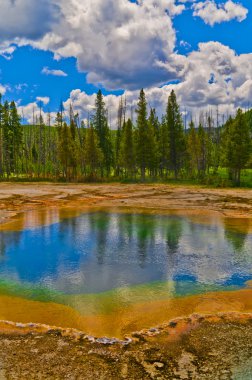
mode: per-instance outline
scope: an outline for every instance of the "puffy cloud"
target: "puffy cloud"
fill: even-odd
[[[247,79],[239,88],[237,92],[237,98],[239,102],[240,104],[241,102],[244,106],[250,106],[251,108],[251,104],[250,102],[252,98],[252,79]]]
[[[0,94],[3,95],[5,94],[7,89],[6,86],[5,86],[0,83]]]
[[[160,86],[167,82],[179,79],[183,81],[188,60],[185,56],[180,55],[175,52],[176,34],[171,20],[174,16],[181,13],[185,8],[185,4],[179,4],[174,0],[140,0],[136,3],[125,0],[87,0],[83,1],[75,0],[47,0],[35,4],[33,0],[0,0],[1,14],[6,15],[0,29],[3,42],[5,39],[3,54],[10,56],[15,48],[8,45],[8,41],[21,45],[29,44],[36,48],[53,51],[56,59],[72,56],[76,57],[79,70],[87,73],[87,81],[111,89],[125,88],[133,90],[142,87]],[[244,7],[229,0],[221,7],[211,0],[194,4],[194,14],[199,16],[212,18],[206,21],[212,24],[224,19],[235,18],[240,20],[245,17],[247,11]],[[55,70],[45,67],[41,72],[47,75],[67,76],[62,70]],[[214,11],[207,14],[208,7],[214,7]]]
[[[197,3],[192,6],[194,10],[193,15],[202,18],[205,23],[212,26],[217,23],[227,22],[234,19],[240,22],[246,19],[249,10],[242,5],[238,3],[233,2],[232,0],[228,0],[228,1],[224,3],[218,4],[213,0],[205,0],[207,1]]]
[[[84,0],[47,0],[38,3],[33,0],[0,0],[1,16],[4,20],[0,27],[1,39],[21,45],[29,44],[37,48],[53,51],[56,58],[73,56],[77,58],[79,70],[88,73],[88,81],[96,84],[101,83],[108,88],[130,88],[163,84],[180,76],[181,65],[177,66],[178,60],[174,60],[174,50],[176,37],[171,18],[184,10],[184,4],[177,4],[175,0],[140,0],[136,3],[125,0]]]
[[[49,0],[38,1],[30,0],[0,0],[1,17],[0,30],[1,40],[12,41],[22,39],[22,38],[36,40],[51,30],[53,25],[60,16],[60,9],[55,1]]]
[[[232,49],[217,42],[199,43],[199,50],[191,53],[188,58],[187,68],[185,72],[185,80],[177,85],[177,89],[181,94],[181,99],[184,104],[192,106],[200,106],[228,104],[233,104],[236,106],[243,106],[247,100],[245,92],[242,98],[237,92],[242,91],[241,88],[244,83],[251,78],[252,66],[252,54],[247,54],[237,55]]]
[[[78,89],[74,89],[76,90],[71,91],[70,96],[63,104],[66,111],[70,109],[70,105],[72,105],[74,109],[74,112],[79,114],[80,118],[83,120],[91,119],[94,112],[94,108],[96,96],[96,94],[89,95],[85,92]],[[108,118],[112,128],[115,128],[116,124],[117,113],[119,102],[120,97],[115,95],[109,94],[104,97],[105,99],[106,105],[108,112]]]
[[[170,4],[173,13],[176,8],[173,1],[167,1],[141,0],[138,5],[127,0],[106,0],[88,0],[84,2],[72,0],[62,8],[67,24],[63,23],[60,27],[69,31],[62,43],[50,47],[56,54],[66,56],[74,52],[78,59],[79,70],[88,72],[87,81],[97,84],[101,83],[108,88],[131,88],[161,84],[178,76],[177,68],[171,56],[175,45],[175,32],[173,28],[171,18],[166,12]],[[159,64],[170,61],[170,72]],[[56,35],[63,35],[59,31]]]
[[[199,113],[211,108],[215,111],[218,105],[219,113],[223,115],[234,113],[237,107],[247,107],[249,101],[252,97],[252,82],[251,78],[252,66],[252,54],[247,54],[237,55],[232,49],[217,42],[199,43],[199,49],[189,54],[185,63],[185,72],[184,76],[179,83],[166,85],[160,88],[156,87],[151,87],[145,90],[149,107],[155,107],[160,117],[165,110],[168,97],[173,88],[176,92],[182,111],[186,108],[191,113],[198,117]],[[89,95],[77,89],[72,91],[69,98],[64,104],[67,109],[72,103],[75,110],[80,114],[81,118],[86,119],[88,115],[92,115],[95,99],[95,95]],[[119,101],[119,97],[114,95],[107,95],[105,99],[108,109],[112,127],[115,128]],[[127,114],[128,118],[131,114],[131,109],[135,110],[139,92],[138,90],[124,92],[128,103]]]
[[[22,118],[30,124],[32,124],[36,122],[36,120],[39,120],[40,115],[42,116],[46,124],[47,122],[48,124],[49,116],[52,123],[56,117],[56,113],[55,112],[51,113],[50,114],[44,111],[40,106],[40,102],[37,98],[38,102],[33,102],[26,105],[20,105],[18,102],[18,106],[17,108],[20,115],[22,115]]]
[[[45,105],[47,105],[50,101],[50,97],[36,97],[37,102],[39,102]]]
[[[180,104],[182,105],[182,111],[184,107],[194,115],[198,117],[200,113],[212,109],[215,116],[217,107],[220,114],[224,117],[228,114],[233,114],[238,107],[246,108],[249,104],[252,93],[252,83],[251,79],[252,65],[252,54],[247,54],[237,55],[232,49],[217,42],[199,43],[199,49],[189,54],[187,58],[187,65],[183,80],[179,83],[166,86],[161,89],[166,92],[166,98],[172,88],[175,90]],[[158,95],[159,90],[155,90],[155,98],[164,102],[164,97],[162,94]]]
[[[63,77],[67,77],[68,75],[68,74],[61,70],[51,69],[47,68],[49,67],[44,67],[41,72],[42,74],[56,76]]]
[[[198,51],[194,51],[186,56],[180,55],[175,51],[176,35],[171,18],[185,10],[185,5],[173,0],[140,0],[136,3],[125,0],[46,0],[38,3],[33,0],[0,0],[2,22],[0,26],[1,40],[0,53],[10,57],[17,45],[29,44],[36,48],[53,51],[56,59],[73,56],[77,58],[79,70],[88,73],[87,78],[91,83],[99,84],[111,89],[125,88],[129,106],[129,111],[136,106],[139,88],[145,87],[150,106],[157,107],[159,114],[165,109],[168,95],[173,87],[176,91],[180,103],[197,113],[199,108],[218,105],[224,111],[228,107],[244,106],[251,95],[251,81],[252,63],[251,54],[236,55],[232,49],[217,42],[200,44]],[[203,18],[208,24],[236,19],[240,21],[248,15],[245,7],[230,0],[220,6],[209,0],[193,4],[194,14]],[[95,95],[89,95],[77,89],[72,91],[70,97],[65,103],[66,108],[72,102],[76,110],[85,118],[92,112]],[[118,103],[118,97],[109,94],[106,99],[112,124],[115,125]],[[42,73],[49,75],[68,75],[60,70],[52,70],[46,66]],[[32,120],[32,112],[35,103],[24,107],[28,120]],[[180,82],[172,85],[163,85],[175,80]],[[186,47],[186,42],[180,42]]]
[[[5,59],[9,60],[11,59],[13,54],[16,49],[16,47],[14,46],[9,46],[7,43],[7,46],[2,45],[1,47],[0,45],[0,56],[4,57]]]

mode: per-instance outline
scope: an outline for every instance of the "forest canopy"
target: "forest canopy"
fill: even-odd
[[[99,89],[96,97],[94,113],[88,122],[80,122],[72,105],[66,118],[62,104],[53,125],[46,125],[41,113],[33,125],[22,125],[15,102],[0,101],[0,180],[18,179],[23,180],[104,181],[155,181],[186,180],[221,186],[231,185],[250,185],[252,169],[252,111],[244,112],[240,109],[222,125],[216,127],[210,114],[199,118],[197,125],[192,119],[187,129],[183,120],[174,90],[169,94],[166,108],[161,118],[158,117],[154,108],[148,109],[145,91],[141,89],[135,113],[136,117],[126,118],[126,105],[122,97],[119,103],[118,110],[117,130],[111,130],[108,120],[108,114],[102,93]],[[244,172],[249,173],[247,181],[242,179]]]

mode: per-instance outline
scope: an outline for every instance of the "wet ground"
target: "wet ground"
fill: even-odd
[[[61,207],[69,209],[78,207],[80,210],[89,207],[107,207],[111,208],[116,207],[139,209],[145,208],[150,212],[155,209],[159,212],[172,209],[178,212],[182,210],[183,214],[188,213],[198,215],[205,214],[209,211],[216,212],[220,215],[227,217],[229,216],[237,218],[248,219],[252,218],[252,190],[248,189],[212,189],[194,186],[178,186],[158,184],[156,185],[144,185],[134,184],[130,185],[112,184],[96,184],[92,185],[74,184],[19,183],[1,183],[0,188],[0,220],[2,229],[21,229],[25,226],[44,224],[43,213],[39,220],[34,220],[31,215],[29,220],[23,218],[21,214],[23,212],[46,208],[52,209]],[[252,221],[247,221],[246,229],[252,230]],[[73,216],[77,216],[75,212]],[[54,217],[52,213],[52,221]]]

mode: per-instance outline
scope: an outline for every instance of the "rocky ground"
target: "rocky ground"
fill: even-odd
[[[176,330],[180,322],[173,321],[165,328],[158,333],[151,333],[154,329],[148,331],[132,334],[133,342],[127,345],[118,344],[106,345],[97,342],[93,343],[85,339],[74,339],[70,336],[63,336],[59,331],[51,330],[44,334],[38,332],[25,335],[6,333],[0,336],[0,379],[22,379],[26,380],[37,379],[88,379],[105,380],[109,379],[150,380],[174,379],[193,380],[248,380],[252,378],[252,315],[245,318],[226,318],[224,315],[215,320],[211,318],[197,317],[198,324],[178,336]],[[186,325],[194,324],[189,317]]]
[[[35,183],[0,183],[0,220],[1,224],[5,223],[9,220],[14,218],[16,214],[45,207],[49,208],[56,207],[111,207],[136,208],[142,208],[162,210],[181,210],[188,212],[200,214],[209,211],[218,213],[224,216],[232,216],[244,218],[252,218],[252,190],[248,189],[212,189],[194,186],[178,186],[158,184],[154,185],[146,185],[132,184],[128,185],[114,184],[57,184]]]

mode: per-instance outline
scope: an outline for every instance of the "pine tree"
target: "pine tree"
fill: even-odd
[[[213,127],[213,122],[211,114],[210,113],[207,117],[207,131],[206,129],[207,137],[207,173],[209,176],[211,166],[213,169],[214,174],[216,174],[218,170],[220,159],[219,139],[215,133],[215,131]]]
[[[57,113],[55,120],[55,127],[59,129],[63,127],[64,120],[63,113],[64,109],[63,107],[63,103],[61,102],[59,111]]]
[[[160,127],[159,142],[158,146],[159,144],[158,150],[159,148],[159,156],[160,158],[159,160],[160,172],[162,178],[165,170],[167,176],[167,171],[169,167],[169,161],[170,157],[169,152],[169,132],[168,127],[165,116],[162,116],[162,119]]]
[[[2,178],[4,174],[3,169],[3,109],[2,100],[2,96],[0,93],[0,177]]]
[[[72,105],[70,105],[70,135],[71,141],[69,149],[70,151],[70,158],[69,156],[70,161],[70,165],[72,169],[72,177],[75,178],[77,177],[77,172],[78,158],[80,149],[78,136],[77,129],[76,115],[74,115],[74,113]]]
[[[155,108],[151,108],[150,114],[148,122],[149,131],[150,157],[149,164],[148,166],[151,173],[152,177],[157,177],[158,173],[158,169],[160,168],[160,160],[161,156],[159,148],[160,146],[160,125],[156,112]]]
[[[92,124],[89,129],[88,127],[86,132],[85,151],[85,160],[86,164],[89,168],[90,179],[93,180],[96,178],[97,170],[101,166],[104,156],[103,158],[103,153],[100,147],[99,146],[99,141],[95,130]]]
[[[32,149],[32,160],[34,164],[37,164],[38,160],[38,154],[35,144],[33,144]]]
[[[113,167],[118,177],[135,178],[140,171],[142,181],[147,174],[153,178],[162,177],[172,171],[176,179],[180,173],[184,173],[193,178],[197,177],[204,178],[211,175],[212,170],[216,174],[219,166],[226,167],[229,173],[229,178],[239,185],[241,181],[241,171],[246,168],[252,168],[252,110],[244,113],[239,109],[234,119],[230,118],[224,125],[213,129],[214,122],[209,114],[201,115],[199,128],[196,130],[192,122],[189,131],[185,133],[174,90],[169,96],[166,114],[160,122],[156,114],[155,109],[151,109],[148,118],[147,105],[144,91],[141,90],[137,107],[137,123],[135,128],[130,119],[125,123],[125,107],[121,98],[118,113],[118,131],[111,131],[108,125],[107,112],[101,91],[97,93],[94,123],[89,129],[74,111],[71,105],[70,110],[69,124],[65,123],[62,103],[60,110],[57,114],[54,128],[50,128],[50,121],[45,125],[42,114],[33,117],[35,125],[23,126],[15,103],[6,101],[3,105],[0,98],[0,178],[12,178],[20,175],[32,177],[43,174],[45,178],[58,178],[62,176],[68,181],[75,179],[85,178],[95,180],[98,176],[109,178]]]
[[[201,178],[205,176],[207,167],[208,147],[208,138],[207,134],[202,125],[201,123],[198,128],[198,133],[199,153],[198,172],[200,178]]]
[[[98,137],[99,145],[102,151],[104,158],[104,165],[106,169],[108,177],[109,176],[111,168],[113,164],[113,149],[109,127],[108,128],[107,112],[102,92],[99,90],[96,97],[95,106],[95,114],[93,118],[93,125],[96,131]],[[103,165],[101,165],[101,170],[102,176],[104,175],[103,170]]]
[[[110,175],[111,167],[113,166],[114,162],[114,153],[112,141],[111,131],[108,125],[108,123],[106,123],[105,126],[105,131],[104,135],[105,135],[103,147],[102,152],[103,152],[104,160],[104,165],[106,169],[107,175],[108,178]]]
[[[101,147],[104,142],[104,137],[105,125],[107,124],[106,109],[104,99],[101,90],[99,90],[96,97],[95,104],[95,114],[93,118],[93,125],[96,131],[99,140]]]
[[[59,111],[58,111],[55,119],[56,135],[56,146],[57,156],[55,164],[55,171],[58,178],[60,175],[60,165],[58,164],[62,163],[61,160],[63,153],[62,151],[63,135],[64,115],[63,117],[64,109],[64,107],[62,101],[60,104]],[[60,158],[59,160],[57,159]]]
[[[226,127],[225,134],[226,132],[226,140],[224,144],[224,161],[229,171],[231,179],[239,186],[241,182],[241,171],[245,168],[249,161],[251,153],[252,148],[251,135],[250,128],[246,118],[243,114],[242,110],[238,109],[236,116],[234,120],[230,120]]]
[[[59,131],[59,141],[58,150],[59,160],[62,166],[63,172],[63,176],[67,181],[69,178],[69,173],[71,150],[70,146],[71,144],[71,134],[70,129],[67,125],[65,121],[62,127]]]
[[[2,109],[3,113],[2,119],[3,137],[3,158],[4,170],[7,176],[7,178],[9,178],[11,174],[11,162],[13,143],[13,132],[11,129],[10,123],[9,104],[6,100],[5,102]]]
[[[122,131],[121,141],[119,155],[119,165],[125,169],[125,176],[126,178],[130,177],[132,178],[135,173],[136,169],[136,157],[135,144],[133,127],[132,122],[129,118],[128,120],[124,125]]]
[[[147,104],[145,94],[143,88],[140,92],[137,108],[136,113],[137,111],[137,125],[136,134],[137,162],[140,169],[141,175],[141,180],[144,181],[145,179],[146,169],[148,165],[149,161],[149,150],[148,129],[147,108]]]
[[[119,103],[117,121],[116,141],[115,146],[115,153],[116,171],[116,175],[119,176],[120,172],[120,150],[122,135],[122,130],[125,123],[124,117],[125,115],[124,110],[123,99],[121,96]]]
[[[23,132],[21,124],[21,119],[18,113],[15,102],[13,100],[10,104],[9,112],[9,123],[13,138],[11,145],[11,170],[12,172],[16,172],[17,176],[19,173],[19,164],[23,147]]]
[[[191,121],[190,124],[190,128],[188,133],[187,144],[187,149],[189,160],[189,165],[190,173],[191,177],[194,177],[196,173],[198,173],[199,168],[200,154],[200,146],[198,134],[195,128],[193,121]]]
[[[150,112],[149,121],[153,127],[156,140],[158,142],[160,138],[160,125],[158,117],[156,114],[156,112],[155,108],[151,108]]]
[[[45,166],[46,162],[45,145],[45,125],[43,117],[40,108],[39,122],[38,120],[39,136],[39,140],[38,159],[38,178],[40,175],[43,168],[43,170],[44,178],[45,176]]]
[[[166,120],[168,129],[169,141],[169,164],[170,168],[174,173],[175,177],[177,180],[178,174],[184,163],[186,148],[185,142],[184,129],[180,112],[176,97],[174,90],[173,89],[168,99],[168,102],[166,116]]]
[[[156,177],[159,159],[158,145],[157,140],[156,134],[155,127],[151,122],[150,118],[147,125],[148,126],[147,135],[147,139],[146,143],[147,147],[147,167],[152,178]]]

